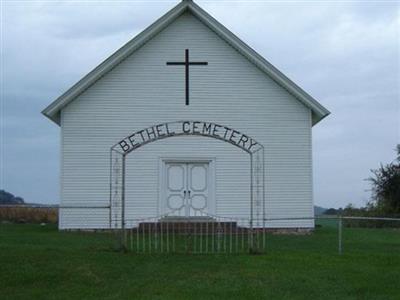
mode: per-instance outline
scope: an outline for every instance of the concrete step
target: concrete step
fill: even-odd
[[[178,233],[195,234],[203,234],[210,233],[208,234],[223,233],[240,233],[248,230],[245,228],[238,227],[236,222],[217,222],[213,220],[206,221],[196,220],[187,221],[183,222],[178,220],[170,220],[166,221],[165,220],[158,222],[141,222],[136,230],[140,233],[170,232]]]

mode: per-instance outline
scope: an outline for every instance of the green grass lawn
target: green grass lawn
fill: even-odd
[[[124,253],[112,251],[113,240],[107,235],[103,233],[58,232],[55,226],[0,224],[0,299],[400,299],[400,229],[370,229],[344,228],[344,253],[341,257],[337,253],[337,232],[334,224],[325,223],[310,236],[267,236],[267,254],[263,255],[234,254],[230,255],[186,255],[160,254],[156,255]]]

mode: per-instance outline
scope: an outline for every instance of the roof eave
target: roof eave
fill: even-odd
[[[318,123],[329,115],[330,115],[330,113],[327,109],[323,114],[317,114],[316,112],[312,111],[312,126],[316,125]]]
[[[61,125],[60,120],[60,112],[58,112],[54,114],[50,114],[47,110],[47,109],[48,108],[44,109],[41,113],[50,120],[54,122],[55,123],[60,126]]]

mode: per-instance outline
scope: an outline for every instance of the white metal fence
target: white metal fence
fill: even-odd
[[[316,227],[322,226],[317,222],[331,221],[330,227],[335,226],[337,250],[337,254],[343,254],[343,231],[346,226],[356,226],[345,223],[357,221],[378,222],[390,222],[375,227],[392,227],[400,228],[400,218],[384,218],[341,216],[322,216],[298,218],[277,218],[257,219],[222,217],[210,215],[187,218],[183,217],[177,218],[169,216],[162,216],[150,218],[136,219],[127,221],[127,228],[120,231],[120,245],[123,249],[137,253],[192,253],[199,254],[222,253],[268,253],[268,236],[272,234],[314,234],[310,228],[272,228],[265,225],[272,221],[291,221],[310,220],[316,222]],[[358,223],[357,227],[374,227],[372,223],[367,226]]]

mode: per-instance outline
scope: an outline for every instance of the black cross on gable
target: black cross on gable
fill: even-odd
[[[189,65],[208,65],[208,62],[190,62],[189,59],[189,49],[185,49],[185,61],[183,62],[168,62],[165,64],[170,65],[184,65],[185,67],[185,96],[186,100],[185,104],[188,105],[189,105]]]

